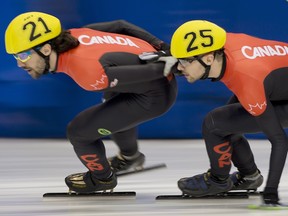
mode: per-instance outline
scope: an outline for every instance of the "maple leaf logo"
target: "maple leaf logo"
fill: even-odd
[[[248,103],[249,109],[246,110],[251,114],[256,115],[259,111],[264,109],[264,111],[267,105],[266,101],[265,100],[262,104],[256,103],[255,105],[249,104]]]
[[[91,86],[96,90],[103,89],[104,84],[105,86],[105,82],[107,78],[107,76],[106,75],[102,75],[102,76],[100,80],[96,80],[96,82],[95,83],[90,85]]]

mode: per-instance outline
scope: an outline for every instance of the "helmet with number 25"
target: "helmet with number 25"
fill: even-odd
[[[48,14],[39,12],[30,12],[21,14],[13,19],[8,26],[5,33],[5,44],[7,53],[14,54],[28,50],[32,48],[50,40],[60,35],[61,31],[61,24],[58,18]]]
[[[214,51],[223,48],[226,41],[226,31],[217,25],[208,21],[202,20],[195,20],[193,21],[189,21],[181,25],[174,33],[171,40],[171,53],[173,57],[178,58],[187,58],[200,55]]]

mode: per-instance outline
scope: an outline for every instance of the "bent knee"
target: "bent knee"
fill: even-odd
[[[66,135],[67,139],[72,143],[70,144],[73,144],[72,140],[74,140],[75,133],[74,132],[75,130],[73,122],[71,122],[73,121],[69,122],[66,128]]]
[[[202,130],[203,134],[211,133],[215,135],[223,137],[226,136],[233,134],[231,131],[231,124],[229,123],[230,124],[227,123],[228,119],[227,119],[225,111],[221,108],[218,108],[210,112],[205,116],[202,126]]]
[[[81,130],[79,130],[79,129],[75,123],[76,122],[73,121],[69,122],[66,128],[66,134],[67,138],[71,143],[74,146],[78,144],[79,143],[83,143],[84,139],[80,137],[84,137],[82,133],[81,135]]]
[[[202,129],[203,133],[210,133],[216,129],[216,127],[215,122],[213,118],[213,114],[214,113],[210,112],[205,116],[202,126]]]

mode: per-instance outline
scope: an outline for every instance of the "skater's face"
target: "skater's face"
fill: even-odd
[[[203,75],[205,71],[205,69],[200,63],[197,59],[200,58],[202,58],[202,56],[198,56],[200,57],[195,57],[184,59],[178,59],[178,64],[177,69],[182,72],[182,73],[190,84],[200,79]]]
[[[26,51],[16,54],[13,55],[17,61],[17,66],[25,70],[33,79],[37,79],[43,75],[44,73],[46,64],[44,58],[39,55],[35,50],[31,49],[27,51]],[[43,47],[38,49],[40,50],[38,51],[43,52]]]

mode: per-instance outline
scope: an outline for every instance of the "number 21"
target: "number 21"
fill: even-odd
[[[26,30],[28,25],[31,25],[32,27],[32,29],[29,40],[32,41],[36,39],[42,35],[41,33],[35,35],[36,28],[36,24],[33,22],[29,22],[27,23],[23,26],[23,30]],[[44,21],[40,16],[38,19],[38,22],[41,22],[45,29],[45,32],[44,33],[46,34],[52,31],[48,28],[48,27]]]

